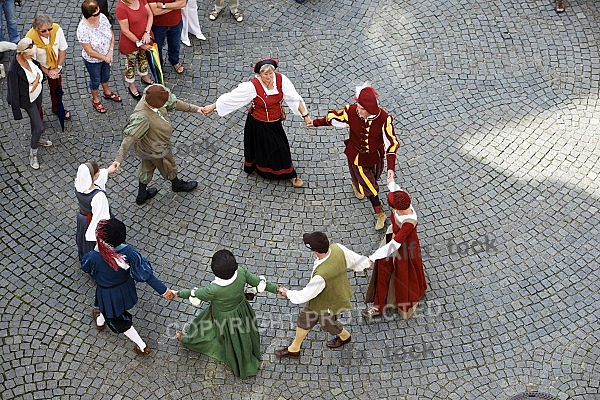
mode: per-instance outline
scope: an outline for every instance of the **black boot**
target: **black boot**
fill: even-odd
[[[172,190],[175,192],[189,192],[193,190],[197,187],[197,182],[195,181],[191,181],[187,182],[182,180],[178,178],[173,178],[175,179],[171,180],[172,186]]]
[[[139,185],[138,194],[136,198],[136,202],[139,206],[143,204],[148,200],[154,197],[155,197],[159,190],[155,188],[151,188],[147,189],[147,184],[144,184],[140,182]]]

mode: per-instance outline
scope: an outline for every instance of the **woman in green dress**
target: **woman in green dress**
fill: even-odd
[[[187,333],[177,332],[177,339],[181,341],[184,347],[225,362],[236,376],[243,378],[256,375],[260,362],[260,339],[255,314],[245,296],[245,284],[256,288],[256,292],[268,291],[272,293],[278,293],[278,287],[274,284],[266,281],[265,276],[257,276],[238,266],[234,256],[229,250],[219,250],[212,257],[211,268],[216,278],[206,287],[178,291],[178,296],[182,298],[188,298],[192,304],[199,305],[202,300],[210,303],[192,322]]]

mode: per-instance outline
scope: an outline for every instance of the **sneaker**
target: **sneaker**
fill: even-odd
[[[35,170],[39,169],[40,166],[39,165],[38,160],[36,155],[30,154],[29,157],[29,161],[31,168],[35,169]]]
[[[202,33],[198,33],[200,34],[195,35],[197,39],[204,41],[206,40],[206,38]]]
[[[220,13],[220,11],[213,10],[209,15],[209,19],[213,21],[216,20]]]
[[[39,146],[48,147],[52,146],[52,142],[50,140],[44,139],[40,139],[38,142],[38,144]]]
[[[239,11],[233,12],[231,13],[233,17],[234,17],[237,22],[241,22],[243,21],[243,17],[242,13],[238,10]]]

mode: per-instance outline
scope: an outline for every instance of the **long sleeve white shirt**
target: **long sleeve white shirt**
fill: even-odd
[[[255,87],[251,81],[241,83],[233,90],[218,97],[216,104],[216,110],[219,116],[224,116],[250,103],[257,95]],[[291,81],[285,75],[281,74],[282,82],[283,100],[290,109],[296,115],[301,115],[298,109],[300,103],[304,104],[303,98],[299,95]],[[267,95],[279,94],[276,84],[270,91],[261,83]]]
[[[300,290],[287,290],[287,298],[294,304],[301,304],[309,301],[321,293],[326,288],[326,281],[319,275],[314,275],[305,287]],[[359,272],[369,267],[369,261],[367,257],[358,254],[350,250],[346,247],[338,243],[337,246],[343,251],[347,268]],[[312,272],[320,265],[328,259],[331,254],[330,250],[325,258],[315,260]]]
[[[100,169],[98,178],[94,183],[94,185],[103,191],[95,194],[91,201],[92,219],[85,234],[86,241],[96,241],[95,231],[99,221],[103,219],[110,219],[110,210],[108,200],[104,192],[108,177],[108,169]]]

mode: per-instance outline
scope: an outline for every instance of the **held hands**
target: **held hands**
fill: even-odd
[[[283,287],[279,287],[281,288],[278,288],[277,294],[281,295],[282,297],[287,298],[287,288]]]
[[[200,107],[199,112],[206,116],[212,113],[216,108],[216,104],[214,103],[212,104]]]
[[[57,69],[48,69],[48,74],[47,72],[48,77],[52,79],[56,79],[59,77],[60,73],[60,69],[56,68]]]
[[[394,181],[394,177],[395,175],[394,170],[388,170],[387,175],[387,182],[388,184]]]
[[[107,169],[109,173],[117,172],[119,170],[120,164],[118,161],[114,161]]]
[[[178,292],[170,289],[166,289],[168,290],[162,295],[165,299],[170,300],[179,298],[178,297]]]

